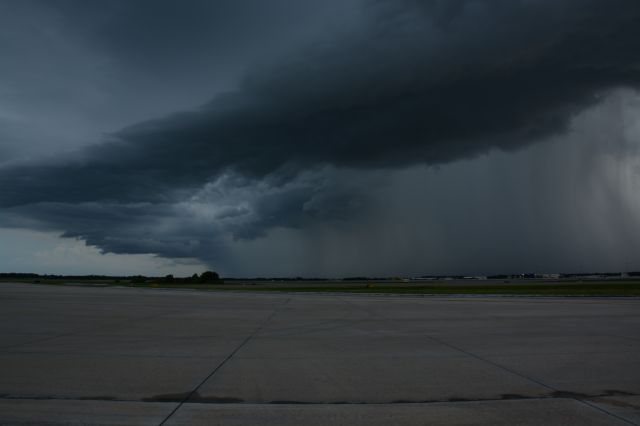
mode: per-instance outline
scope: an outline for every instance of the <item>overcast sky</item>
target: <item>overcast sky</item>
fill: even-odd
[[[0,0],[0,270],[25,272],[184,275],[212,268],[228,276],[313,276],[467,274],[638,270],[640,265],[640,179],[640,3],[636,0],[221,0]]]

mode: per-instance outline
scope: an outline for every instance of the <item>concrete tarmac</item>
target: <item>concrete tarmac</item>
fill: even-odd
[[[640,298],[610,298],[438,297],[319,294],[270,294],[37,285],[0,283],[0,424],[237,425],[548,425],[640,425]]]

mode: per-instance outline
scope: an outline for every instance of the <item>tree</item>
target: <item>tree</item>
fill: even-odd
[[[221,280],[218,273],[211,271],[206,271],[201,274],[199,279],[201,283],[217,283],[221,282]]]
[[[174,281],[174,276],[171,274],[169,274],[165,276],[164,281],[168,283],[170,283]]]

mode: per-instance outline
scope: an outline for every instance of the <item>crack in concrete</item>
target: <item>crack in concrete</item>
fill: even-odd
[[[160,426],[164,425],[185,403],[198,394],[198,390],[212,377],[245,346],[248,342],[262,331],[265,327],[275,316],[279,311],[291,301],[289,297],[287,300],[274,309],[272,313],[248,336],[219,364],[191,391],[180,401],[178,405],[159,425]]]
[[[465,354],[478,360],[489,364],[497,368],[524,379],[547,389],[558,395],[562,395],[566,399],[572,399],[582,404],[599,411],[619,420],[631,425],[638,426],[638,425],[620,416],[594,404],[590,403],[579,394],[571,392],[559,390],[543,382],[478,355],[447,342],[439,338],[424,333],[423,336],[430,340]],[[337,299],[369,314],[370,316],[389,321],[398,321],[394,319],[385,317],[376,312],[358,305],[348,300],[338,297]]]

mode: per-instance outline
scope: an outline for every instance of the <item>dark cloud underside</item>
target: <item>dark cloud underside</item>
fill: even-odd
[[[635,0],[511,0],[397,1],[375,0],[364,3],[361,16],[350,31],[326,34],[322,39],[273,58],[265,58],[246,71],[239,87],[221,94],[200,108],[132,126],[110,135],[105,141],[66,158],[0,168],[0,205],[46,225],[66,230],[68,235],[86,238],[90,243],[110,251],[159,253],[168,256],[197,256],[219,244],[225,234],[247,239],[262,235],[268,229],[350,217],[364,202],[366,191],[356,184],[344,185],[340,179],[341,170],[398,169],[417,164],[441,164],[472,157],[495,149],[514,150],[565,131],[575,115],[601,101],[613,89],[640,85],[640,3]],[[110,25],[113,34],[106,39],[113,50],[136,52],[136,42],[152,46],[141,66],[153,66],[154,60],[175,48],[170,40],[163,40],[155,20],[150,32],[160,34],[158,40],[138,40]],[[215,206],[217,213],[177,226],[184,214],[179,203]],[[184,21],[195,28],[208,26],[196,8],[185,15],[167,16],[167,24]],[[134,10],[120,19],[145,24],[146,12]],[[126,226],[132,241],[119,240],[121,226]],[[209,2],[194,2],[201,8],[215,7]],[[72,220],[74,214],[90,220]]]

